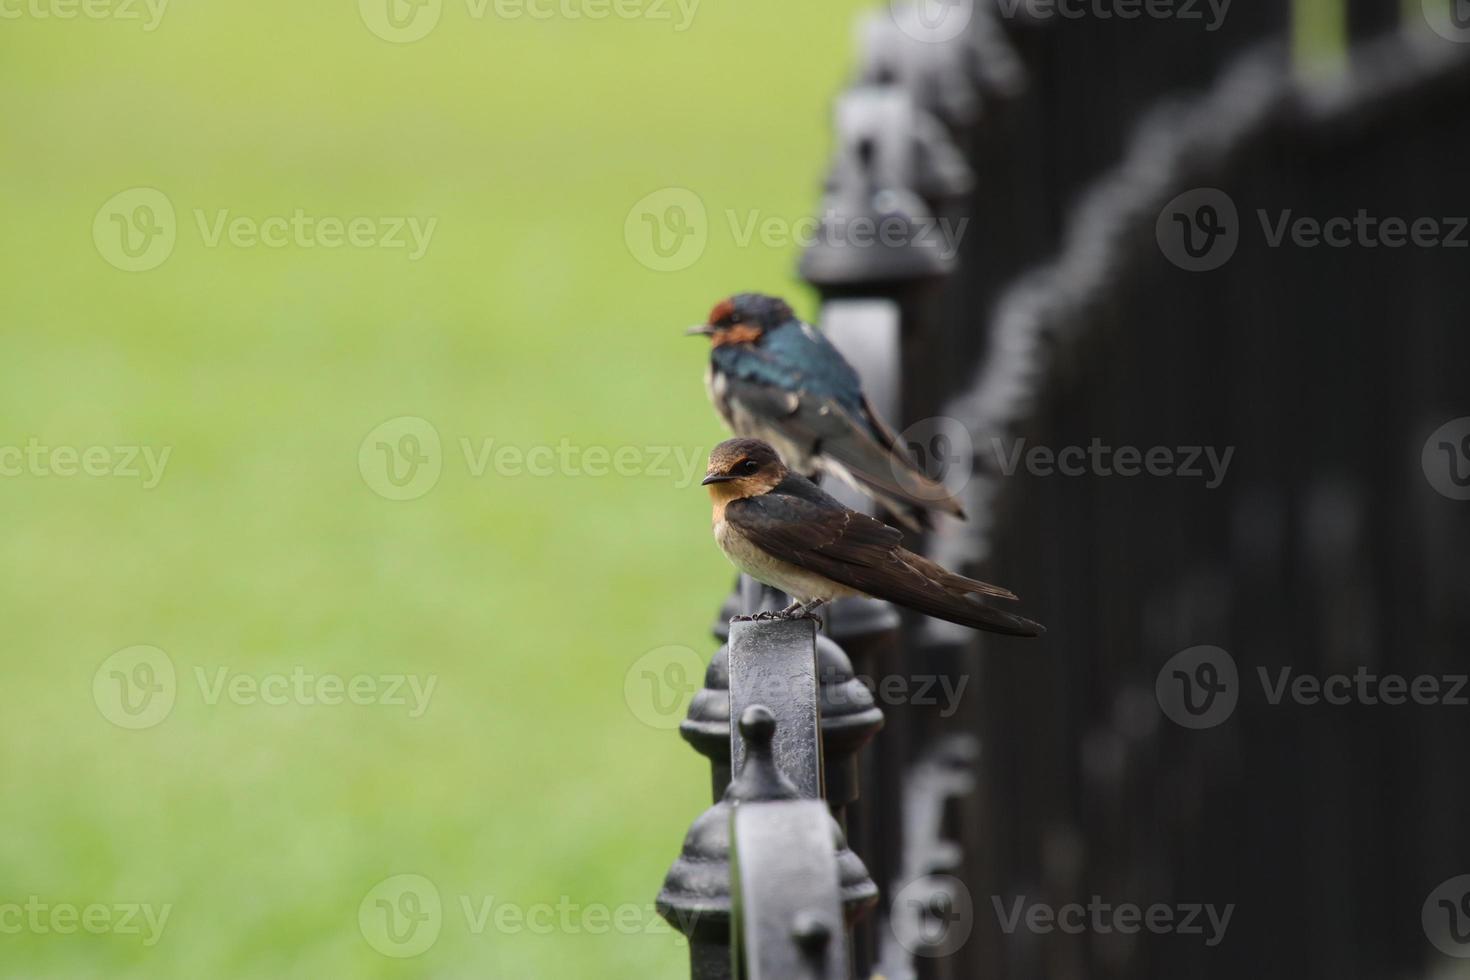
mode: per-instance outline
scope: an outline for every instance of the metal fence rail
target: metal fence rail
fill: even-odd
[[[1442,955],[1427,932],[1437,886],[1470,870],[1470,797],[1461,778],[1470,711],[1447,706],[1330,705],[1270,696],[1272,677],[1355,674],[1442,678],[1464,673],[1470,637],[1470,504],[1458,499],[1453,442],[1436,475],[1432,431],[1470,412],[1470,247],[1310,247],[1272,231],[1296,219],[1470,217],[1470,48],[1405,23],[1400,3],[1352,0],[1345,7],[1352,50],[1336,68],[1307,70],[1292,57],[1288,3],[1241,5],[1212,33],[1162,21],[1025,16],[1035,5],[977,1],[965,32],[936,44],[901,7],[863,23],[855,87],[839,98],[822,224],[835,233],[805,253],[801,271],[821,295],[821,325],[860,371],[879,411],[898,421],[931,474],[963,489],[971,521],[943,523],[923,547],[971,575],[998,569],[1051,632],[1024,653],[869,602],[838,602],[820,636],[806,622],[723,624],[731,614],[785,604],[749,585],[725,603],[716,630],[723,640],[681,732],[711,762],[714,807],[696,821],[659,898],[664,915],[691,938],[693,976],[950,978],[1117,977],[1372,977],[1426,973]],[[1003,912],[1017,901],[1056,909],[1097,897],[1113,903],[1232,906],[1231,926],[1215,945],[1185,934],[1020,927]],[[1057,471],[1058,453],[1098,445],[1176,451],[1174,475],[1132,479],[1090,462],[1073,476]],[[859,220],[904,222],[896,243],[844,248],[837,232]],[[1178,472],[1180,449],[1231,455],[1215,481]],[[950,712],[914,695],[920,683],[954,695]],[[821,797],[840,830],[830,849],[814,808]],[[925,230],[949,225],[959,250]],[[1037,446],[1051,454],[1048,467],[1026,462]]]

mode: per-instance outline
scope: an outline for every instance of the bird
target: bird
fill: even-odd
[[[735,438],[714,447],[702,485],[707,487],[713,504],[712,519],[715,540],[728,559],[743,573],[792,597],[793,603],[780,611],[747,618],[804,618],[832,599],[848,597],[878,598],[932,617],[976,629],[1020,637],[1035,637],[1046,631],[1039,623],[983,604],[978,597],[1016,600],[1013,592],[951,572],[935,562],[902,547],[902,531],[845,506],[802,475],[791,470],[772,446],[758,439]]]
[[[964,518],[963,507],[943,485],[925,474],[864,394],[858,373],[824,335],[795,315],[788,304],[775,296],[741,292],[714,305],[706,322],[689,328],[685,334],[709,337],[712,353],[705,379],[710,400],[734,436],[761,439],[776,447],[788,466],[815,480],[825,473],[832,473],[880,504],[902,524],[915,532],[933,526],[928,512],[936,510]]]

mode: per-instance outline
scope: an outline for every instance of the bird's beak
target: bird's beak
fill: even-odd
[[[708,485],[723,482],[727,482],[736,478],[733,475],[716,473],[711,472],[706,474],[700,485]]]
[[[714,332],[714,328],[708,324],[698,324],[687,328],[683,334],[687,336],[702,335],[708,336]]]

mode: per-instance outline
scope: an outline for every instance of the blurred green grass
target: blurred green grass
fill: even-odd
[[[124,477],[0,477],[5,635],[0,730],[0,902],[172,904],[163,938],[150,948],[136,935],[0,931],[0,975],[8,977],[677,977],[686,952],[645,910],[635,931],[470,929],[458,902],[647,909],[690,821],[708,802],[706,768],[675,734],[642,724],[624,701],[624,675],[645,651],[673,643],[709,653],[708,625],[731,574],[709,539],[704,495],[671,476],[473,476],[459,440],[500,445],[673,446],[695,454],[723,436],[702,395],[702,346],[677,334],[721,295],[745,287],[786,293],[812,311],[792,277],[795,248],[737,244],[722,219],[726,209],[794,219],[813,209],[828,146],[827,104],[846,74],[855,3],[700,5],[687,32],[655,20],[473,20],[452,0],[428,38],[400,46],[372,36],[350,0],[315,5],[171,3],[156,32],[127,21],[23,17],[0,24],[5,357],[0,362],[0,446],[170,446],[173,454],[156,489]],[[390,250],[205,247],[192,211],[266,217],[300,209],[317,216],[434,216],[439,224],[422,261]],[[206,704],[193,672],[263,675],[301,668],[316,674],[423,674],[439,681],[422,718],[390,705]],[[624,241],[624,217],[642,196],[669,185],[695,190],[711,215],[709,249],[690,269],[662,274],[641,266]],[[429,419],[444,440],[443,476],[427,496],[397,503],[374,494],[358,470],[358,445],[379,422],[404,414]],[[131,274],[111,267],[91,241],[93,216],[112,195],[137,185],[163,190],[178,212],[178,247],[158,269]],[[93,675],[112,652],[138,643],[161,647],[178,667],[178,702],[162,724],[135,732],[111,725],[92,700]],[[383,957],[358,932],[358,903],[379,880],[403,872],[431,878],[446,904],[440,939],[417,959]]]

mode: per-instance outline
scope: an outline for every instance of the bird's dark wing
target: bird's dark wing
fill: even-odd
[[[771,493],[730,502],[725,509],[725,520],[756,546],[772,556],[821,575],[865,594],[890,601],[934,617],[972,627],[1021,636],[1038,636],[1042,628],[1029,620],[985,606],[973,597],[980,595],[1014,599],[1013,592],[955,574],[931,561],[902,547],[902,533],[878,521],[845,507],[802,478],[793,475]]]
[[[885,564],[901,545],[902,532],[842,505],[806,479],[791,475],[771,493],[730,502],[726,508],[726,520],[771,555],[820,573],[855,588],[862,588],[849,581],[850,573],[838,566],[869,567]]]
[[[825,457],[834,463],[862,489],[905,516],[910,511],[921,514],[928,509],[939,509],[963,517],[963,509],[945,488],[920,471],[888,427],[879,420],[864,396],[854,410],[841,399],[825,397],[807,390],[789,391],[746,377],[726,375],[725,397],[776,430],[782,438],[804,449],[809,455]]]
[[[788,418],[801,409],[801,397],[798,392],[787,390],[777,386],[743,379],[737,376],[724,375],[724,396],[727,401],[735,401],[749,413],[761,419],[773,421]]]

